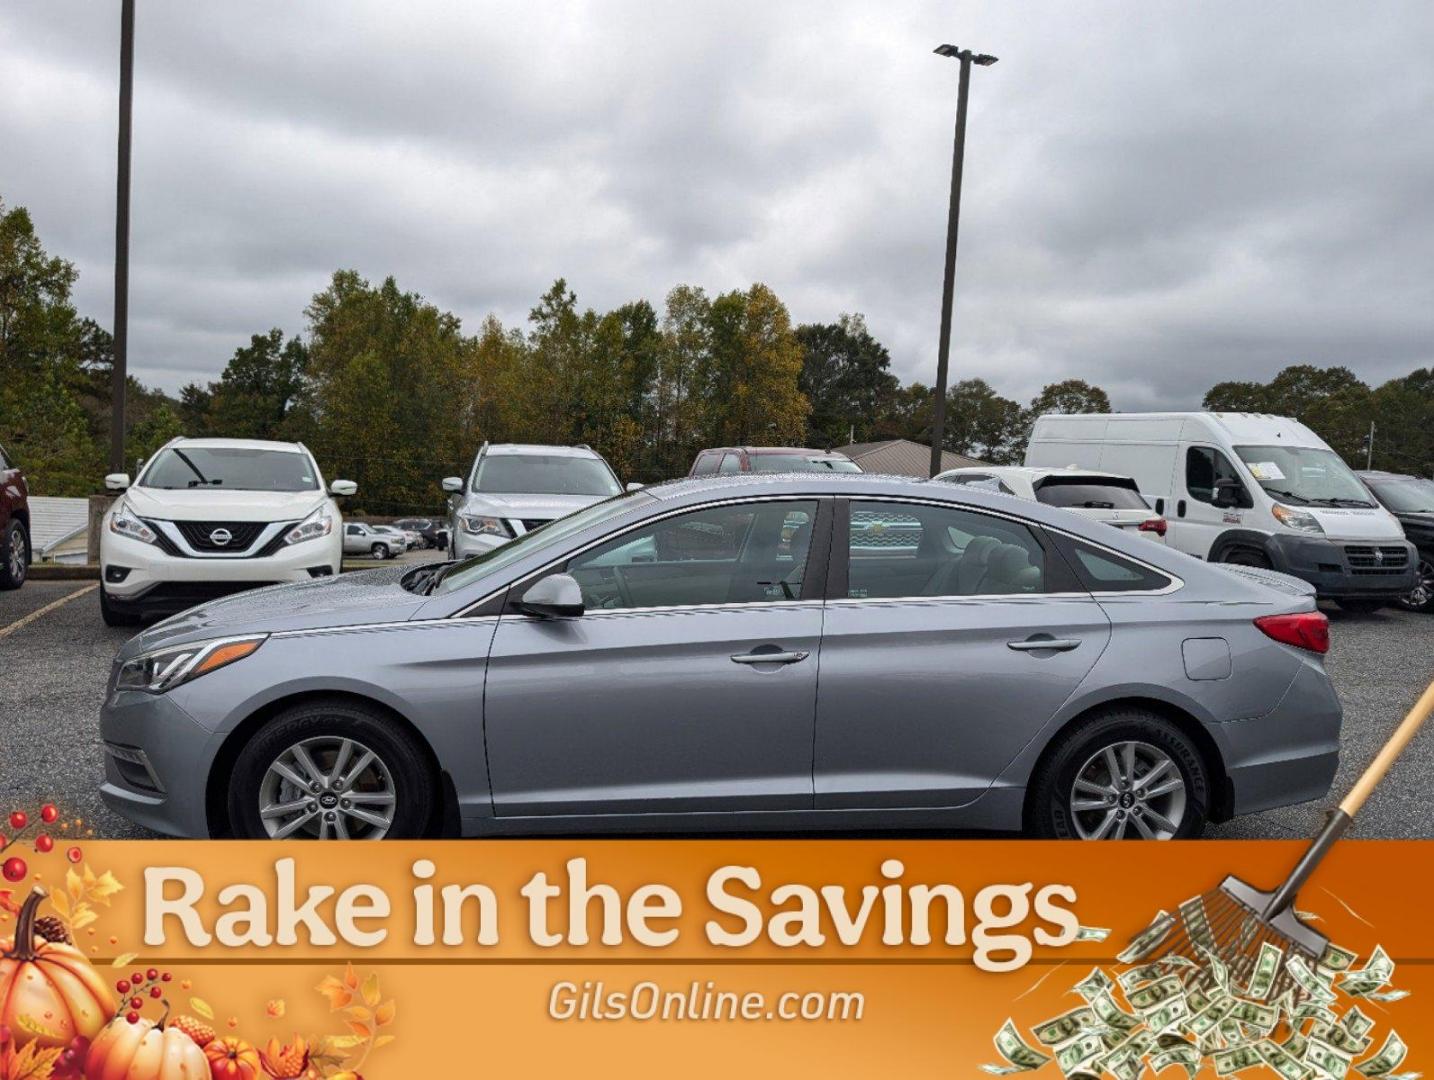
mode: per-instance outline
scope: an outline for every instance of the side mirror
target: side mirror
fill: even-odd
[[[113,473],[105,476],[104,481],[104,485],[108,490],[117,491],[122,491],[128,488],[131,483],[130,477],[128,473]]]
[[[461,493],[463,488],[463,480],[459,477],[450,476],[442,479],[442,488],[445,492],[454,493]]]
[[[626,491],[630,492],[639,490],[643,488],[644,484],[637,482],[629,482],[625,487]]]
[[[541,618],[564,618],[581,616],[585,609],[581,589],[577,581],[568,574],[556,573],[542,578],[529,588],[516,605],[525,613]]]
[[[1232,508],[1240,506],[1243,502],[1244,488],[1239,480],[1230,478],[1216,480],[1214,487],[1212,505],[1221,508]]]
[[[354,481],[339,479],[332,482],[330,486],[330,493],[336,496],[351,496],[357,493],[357,485]]]

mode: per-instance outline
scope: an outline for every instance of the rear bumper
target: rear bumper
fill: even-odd
[[[1413,545],[1403,538],[1372,541],[1339,541],[1322,538],[1277,534],[1267,537],[1265,547],[1273,568],[1310,582],[1321,598],[1396,598],[1410,592],[1416,586],[1417,552]]]

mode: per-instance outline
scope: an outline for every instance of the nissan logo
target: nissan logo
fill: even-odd
[[[222,528],[218,528],[209,533],[209,539],[214,545],[222,547],[227,545],[232,539],[232,535],[229,530]]]

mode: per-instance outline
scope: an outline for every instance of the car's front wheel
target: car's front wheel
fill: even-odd
[[[0,530],[0,589],[19,589],[27,577],[30,552],[28,538],[23,524],[18,520],[12,519],[4,530]]]
[[[235,836],[259,839],[372,839],[421,837],[428,829],[438,800],[437,784],[416,741],[379,709],[350,701],[316,701],[286,709],[264,725],[239,752],[229,783],[228,813]]]
[[[1186,839],[1198,836],[1204,827],[1210,799],[1209,772],[1197,747],[1172,721],[1143,708],[1118,708],[1088,720],[1060,738],[1033,776],[1027,816],[1027,830],[1042,837],[1065,839]]]
[[[377,560],[382,560],[388,557],[389,551],[387,545],[376,543],[371,546],[371,556]]]
[[[1425,557],[1420,559],[1416,587],[1409,593],[1399,599],[1399,605],[1407,610],[1422,612],[1434,612],[1434,560]]]

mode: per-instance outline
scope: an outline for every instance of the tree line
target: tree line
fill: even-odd
[[[903,384],[891,371],[891,357],[858,314],[797,326],[774,291],[760,283],[714,295],[695,285],[678,285],[656,306],[642,298],[605,312],[582,306],[565,280],[559,279],[539,298],[523,326],[507,326],[491,315],[469,334],[458,318],[388,278],[374,285],[353,270],[339,270],[306,307],[301,335],[274,328],[238,347],[215,382],[187,384],[175,397],[130,381],[126,454],[131,466],[176,434],[301,440],[311,447],[328,477],[353,478],[361,489],[353,508],[372,513],[432,512],[442,506],[439,477],[464,474],[481,442],[586,443],[605,456],[623,480],[655,481],[685,474],[699,449],[718,444],[797,444],[825,448],[896,437],[930,443],[934,394],[922,383]],[[24,209],[0,207],[0,441],[20,460],[37,494],[78,495],[98,490],[107,457],[112,344],[108,333],[73,307],[74,267],[44,250]],[[1378,463],[1428,473],[1433,462],[1434,398],[1427,369],[1372,391],[1346,370],[1295,367],[1265,384],[1224,382],[1205,396],[1207,408],[1254,408],[1303,418],[1348,457],[1358,452],[1364,415],[1379,416]],[[991,463],[1020,462],[1033,419],[1044,412],[1109,412],[1106,392],[1077,378],[1050,384],[1026,405],[1002,396],[983,380],[970,378],[949,387],[944,446]]]

